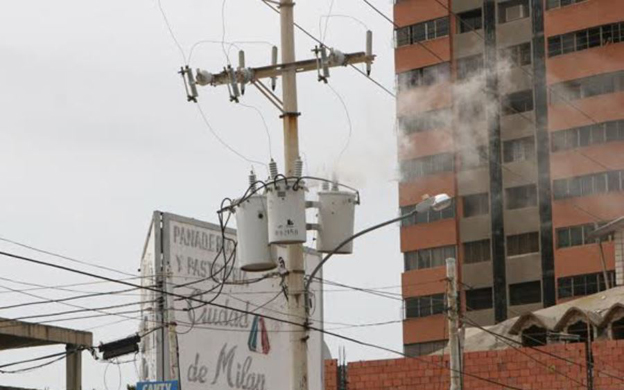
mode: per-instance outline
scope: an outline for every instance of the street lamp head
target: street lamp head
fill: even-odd
[[[415,208],[417,213],[424,213],[430,210],[440,211],[451,205],[453,199],[446,194],[439,194],[432,197],[428,197],[423,200],[417,204]]]
[[[447,208],[448,207],[452,204],[452,199],[449,195],[442,193],[444,194],[439,194],[433,197],[434,201],[431,207],[434,211],[440,211]]]

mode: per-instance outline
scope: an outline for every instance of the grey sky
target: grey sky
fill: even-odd
[[[0,144],[2,189],[0,207],[0,236],[128,272],[136,271],[152,211],[158,209],[212,222],[222,197],[236,197],[244,190],[250,165],[221,146],[206,128],[193,104],[187,103],[177,71],[182,62],[154,0],[123,1],[31,0],[0,3]],[[351,142],[338,170],[342,180],[361,189],[363,201],[355,218],[359,229],[397,215],[396,151],[393,98],[351,69],[335,69],[329,82],[345,100],[354,127]],[[310,173],[330,175],[348,132],[347,117],[337,97],[312,74],[298,76],[301,119],[301,145]],[[402,266],[397,225],[359,239],[352,256],[334,258],[325,271],[328,279],[358,286],[399,286]],[[256,111],[229,103],[226,89],[201,88],[199,101],[213,127],[226,142],[250,159],[269,161],[266,132]],[[161,1],[176,35],[187,54],[193,43],[202,40],[222,40],[221,1],[207,0]],[[225,41],[279,41],[279,17],[258,0],[229,0],[225,6]],[[368,323],[401,319],[401,302],[353,292],[327,293],[326,320]],[[336,0],[332,13],[357,17],[374,31],[374,50],[379,57],[371,75],[388,88],[394,88],[392,26],[359,0]],[[92,280],[3,258],[1,278],[50,285],[88,282]],[[327,31],[327,43],[345,52],[364,50],[365,28],[349,18],[332,18]],[[2,385],[59,389],[64,387],[63,362],[31,373],[0,376]],[[264,115],[270,131],[274,157],[282,166],[282,128],[276,110],[254,90],[249,89],[242,102],[257,107]],[[104,372],[109,390],[118,388],[118,367],[95,362],[87,354],[83,355],[85,389],[104,388]],[[341,331],[343,334],[401,350],[401,325]],[[330,0],[297,2],[296,21],[317,36],[320,16],[328,13]],[[198,45],[191,65],[218,72],[227,63],[220,44]],[[96,342],[111,340],[136,332],[137,322],[128,321],[94,330]],[[348,360],[389,357],[385,353],[327,338],[334,355],[340,345],[346,345]],[[242,45],[250,67],[268,63],[271,49],[267,44]],[[59,351],[59,347],[0,353],[0,364]],[[72,309],[61,305],[1,311],[0,316],[12,317]],[[85,329],[120,320],[113,317],[57,323],[63,326]],[[137,296],[75,302],[90,307],[137,301]],[[302,34],[297,34],[298,59],[310,57],[314,42]],[[0,242],[0,249],[57,262],[62,261]],[[122,387],[137,380],[133,363],[121,366]],[[1,302],[32,301],[36,298],[13,293],[1,293]],[[72,295],[46,290],[30,292],[48,298]],[[374,1],[387,15],[391,15],[391,0]],[[111,285],[74,287],[83,291],[106,291]],[[0,279],[0,286],[21,289],[29,287]]]

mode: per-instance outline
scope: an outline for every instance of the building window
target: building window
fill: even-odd
[[[547,0],[546,3],[546,8],[547,10],[555,8],[564,7],[570,5],[587,1],[588,0]]]
[[[460,165],[460,170],[470,170],[479,168],[487,166],[489,161],[488,157],[488,153],[487,146],[483,145],[480,145],[473,149],[464,149],[459,153]]]
[[[609,192],[616,192],[624,190],[624,171],[608,171],[589,175],[579,176],[565,179],[553,180],[553,196],[555,200],[592,195]]]
[[[605,122],[558,131],[552,133],[552,139],[551,144],[553,152],[568,150],[591,145],[624,140],[624,120],[613,121]]]
[[[595,225],[593,224],[589,224],[560,228],[556,230],[557,236],[557,248],[564,248],[574,246],[578,246],[588,244],[596,241],[593,239],[588,239],[588,235],[595,230]]]
[[[501,58],[502,58],[511,62],[517,66],[523,66],[532,64],[531,43],[527,42],[521,44],[509,47],[501,50]]]
[[[428,342],[416,343],[404,345],[404,354],[410,357],[414,357],[428,355],[441,349],[445,348],[447,344],[447,340],[441,340],[439,341],[432,341]]]
[[[536,186],[532,184],[533,185],[528,185],[509,188],[505,189],[506,205],[506,209],[510,210],[536,206],[537,204],[537,193]]]
[[[529,17],[529,0],[510,0],[498,3],[499,19],[499,23],[504,23]]]
[[[463,202],[463,216],[466,218],[480,215],[484,215],[489,213],[489,198],[488,193],[483,193],[481,194],[467,195],[462,198]]]
[[[521,305],[541,302],[541,281],[534,281],[532,282],[527,282],[509,285],[509,296],[510,305]]]
[[[540,252],[539,251],[539,236],[538,232],[527,233],[507,236],[507,256],[514,256]]]
[[[401,172],[403,177],[403,181],[409,181],[420,177],[447,172],[452,172],[454,169],[454,155],[451,153],[443,153],[409,160],[405,160],[400,163]]]
[[[595,47],[607,45],[624,41],[624,22],[610,24],[576,31],[560,35],[553,36],[548,38],[548,56],[552,57],[577,51],[580,51]]]
[[[457,14],[458,20],[458,26],[457,26],[459,33],[464,33],[482,29],[483,25],[482,16],[482,8],[477,9]]]
[[[550,99],[550,104],[564,103],[573,100],[581,99],[606,94],[617,92],[624,90],[624,71],[602,74],[555,84],[549,89]]]
[[[445,219],[450,219],[455,218],[455,203],[456,202],[452,201],[451,205],[443,210],[439,211],[430,210],[424,213],[417,213],[409,218],[403,219],[401,223],[403,227],[409,226],[417,224],[428,223],[437,221]],[[407,214],[413,211],[416,205],[410,205],[412,206],[401,207],[401,215]]]
[[[405,311],[407,319],[425,317],[443,313],[445,308],[445,294],[437,294],[433,295],[409,298],[405,299]]]
[[[458,59],[457,62],[457,80],[464,80],[479,74],[483,71],[483,55],[481,54],[476,55]]]
[[[464,252],[464,263],[469,264],[490,261],[491,257],[490,253],[490,239],[475,241],[471,242],[467,242],[463,244]]]
[[[509,94],[503,97],[502,102],[502,115],[510,115],[529,111],[533,110],[533,90],[526,90]]]
[[[450,64],[447,62],[442,63],[412,70],[398,74],[397,79],[399,92],[422,86],[428,86],[450,80]]]
[[[493,306],[492,288],[488,287],[489,288],[480,288],[467,290],[465,293],[466,297],[466,311],[474,311],[478,310],[491,309]]]
[[[405,267],[405,271],[438,267],[444,266],[446,258],[456,258],[456,247],[453,245],[440,247],[423,249],[415,251],[406,252],[404,255]]]
[[[449,18],[447,17],[437,19],[398,28],[395,31],[396,46],[399,47],[413,44],[446,36],[449,34]]]
[[[451,123],[452,113],[450,109],[442,109],[438,110],[435,110],[419,113],[412,116],[399,118],[399,124],[401,131],[405,134],[409,134],[417,132],[422,132],[437,129],[449,127]]]
[[[535,157],[535,146],[534,137],[527,137],[503,142],[503,152],[504,162],[507,163],[516,161],[529,160],[533,160]]]
[[[603,273],[595,273],[558,278],[558,295],[559,299],[587,295],[597,293],[597,292],[606,290]],[[615,271],[608,271],[607,276],[610,281],[610,286],[615,286]]]

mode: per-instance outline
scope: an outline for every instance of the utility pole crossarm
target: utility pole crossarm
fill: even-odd
[[[271,65],[262,67],[252,68],[238,69],[234,71],[235,82],[240,83],[246,83],[269,78],[280,77],[286,72],[292,71],[294,69],[296,73],[299,73],[318,70],[319,66],[319,60],[315,58],[311,59],[303,60],[290,63]],[[329,67],[347,66],[362,63],[370,64],[374,61],[375,55],[368,55],[364,52],[357,52],[348,54],[334,55],[330,56],[327,65]],[[196,84],[201,86],[210,85],[215,86],[226,85],[232,83],[231,75],[231,71],[227,69],[219,73],[213,74],[203,70],[198,70],[196,77]]]

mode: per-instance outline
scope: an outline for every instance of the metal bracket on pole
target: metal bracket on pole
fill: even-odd
[[[250,82],[276,107],[283,115],[284,113],[283,106],[283,102],[269,89],[259,80],[257,80]]]

